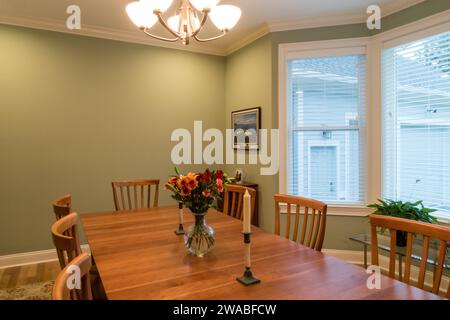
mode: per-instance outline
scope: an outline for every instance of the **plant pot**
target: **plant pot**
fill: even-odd
[[[406,247],[407,243],[407,232],[401,231],[397,231],[396,234],[396,245],[400,247]]]
[[[191,254],[196,256],[200,258],[204,257],[206,254],[212,250],[215,244],[215,233],[214,229],[206,224],[205,217],[207,213],[194,213],[195,219],[195,223],[189,227],[184,237],[186,247]]]

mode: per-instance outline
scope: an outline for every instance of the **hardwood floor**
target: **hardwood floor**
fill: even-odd
[[[55,280],[60,269],[58,261],[53,261],[51,262],[29,265],[14,267],[10,268],[0,269],[0,289],[6,289],[13,288],[21,286],[26,285]]]

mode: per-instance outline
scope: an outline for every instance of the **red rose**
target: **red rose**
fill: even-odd
[[[216,175],[216,179],[220,179],[223,180],[224,178],[224,174],[222,170],[217,170]]]
[[[206,182],[206,183],[210,181],[211,179],[211,173],[209,169],[208,168],[202,176],[202,182]]]
[[[209,190],[204,190],[206,191],[202,191],[204,192],[202,193],[204,197],[209,198],[211,195],[211,191]]]

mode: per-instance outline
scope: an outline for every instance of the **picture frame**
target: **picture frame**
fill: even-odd
[[[234,131],[233,148],[236,150],[259,150],[259,132],[261,128],[261,107],[255,107],[257,108],[252,108],[240,110],[232,112],[231,119],[232,128]]]

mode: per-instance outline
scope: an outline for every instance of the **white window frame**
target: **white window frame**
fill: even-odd
[[[331,204],[328,211],[329,215],[348,216],[366,216],[372,212],[365,205],[376,202],[384,194],[382,188],[382,125],[381,108],[382,102],[381,93],[381,62],[383,49],[407,43],[448,31],[450,31],[450,9],[434,15],[370,37],[319,41],[284,44],[279,45],[278,59],[279,89],[278,87],[279,107],[280,150],[279,193],[287,193],[287,149],[289,139],[287,123],[287,62],[293,58],[306,58],[321,57],[329,55],[352,54],[352,50],[363,47],[367,57],[366,88],[365,140],[364,157],[360,160],[364,163],[365,177],[365,202],[358,205],[339,205]],[[442,217],[435,215],[444,223],[450,223],[450,217]]]
[[[370,71],[369,64],[368,38],[356,38],[352,39],[347,39],[324,41],[318,41],[288,44],[281,44],[279,48],[279,73],[280,77],[279,86],[279,104],[280,154],[279,193],[287,193],[288,174],[288,154],[289,134],[290,129],[287,120],[287,107],[288,99],[287,94],[288,84],[287,73],[288,61],[295,59],[315,58],[331,56],[358,55],[366,55],[366,91],[369,86],[367,80],[370,79],[368,72]],[[371,213],[366,206],[366,200],[360,202],[351,202],[347,203],[343,202],[331,202],[329,208],[330,214],[354,216],[365,215]],[[367,124],[367,118],[359,123],[358,128],[360,133],[364,133],[359,137],[368,137],[367,133],[361,130],[367,130],[366,122]],[[364,157],[360,161],[363,166],[367,157],[366,152],[367,141],[360,141],[360,147],[364,146]],[[368,185],[366,180],[364,190],[365,190],[364,199],[367,199],[367,191]],[[366,110],[368,107],[369,99],[367,91],[366,94]],[[324,131],[323,127],[318,128],[318,131]],[[346,126],[341,128],[349,129]],[[367,114],[367,109],[364,113]]]

